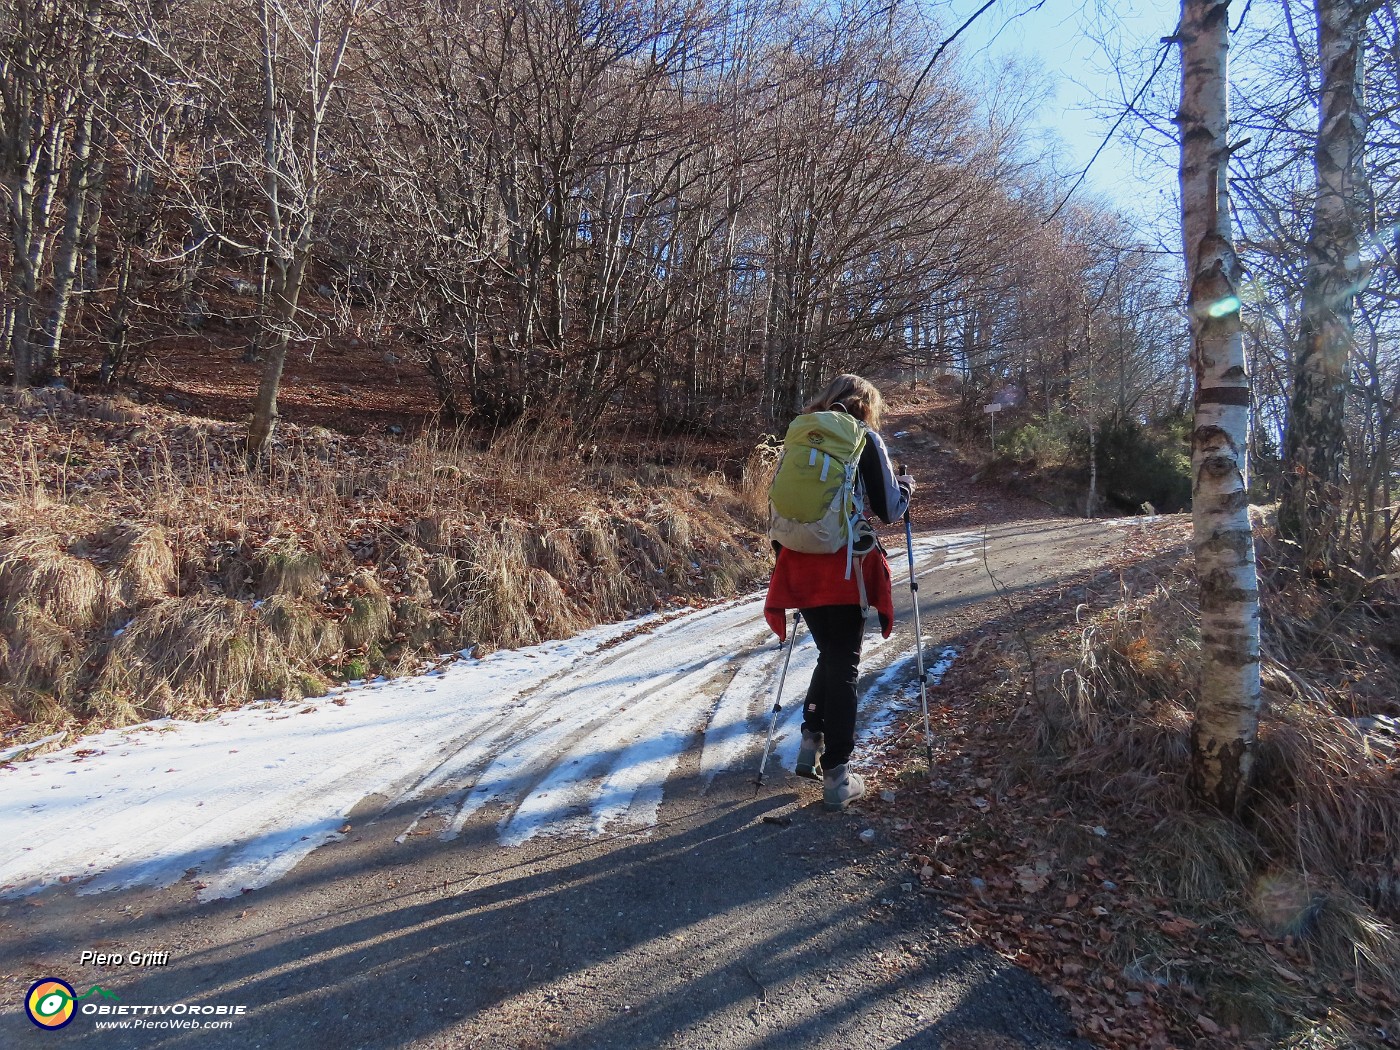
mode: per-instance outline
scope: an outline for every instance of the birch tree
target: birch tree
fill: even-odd
[[[1323,572],[1334,562],[1341,505],[1345,443],[1345,413],[1354,344],[1353,309],[1355,296],[1365,280],[1359,239],[1365,224],[1365,177],[1362,164],[1368,122],[1362,100],[1364,30],[1372,4],[1367,0],[1317,0],[1318,44],[1321,76],[1317,139],[1314,150],[1316,193],[1307,245],[1307,264],[1294,369],[1291,408],[1284,450],[1284,492],[1279,517],[1280,533],[1301,543],[1302,564]]]
[[[1250,780],[1260,707],[1258,586],[1247,490],[1250,391],[1243,350],[1239,300],[1240,265],[1232,243],[1227,166],[1228,0],[1184,0],[1178,33],[1182,70],[1180,105],[1176,120],[1179,129],[1183,243],[1195,379],[1195,411],[1192,439],[1194,549],[1198,581],[1202,648],[1198,706],[1192,732],[1191,788],[1201,799],[1230,814],[1239,811]]]

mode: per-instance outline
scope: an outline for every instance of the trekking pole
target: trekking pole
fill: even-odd
[[[918,592],[912,543],[912,527],[909,507],[906,506],[904,517],[908,563],[909,579],[915,626],[917,663],[921,705],[924,728],[925,752],[931,778],[933,773],[933,763],[931,735],[927,698],[927,677],[923,658],[922,637]],[[900,475],[907,474],[907,466],[900,464]]]
[[[781,671],[769,726],[755,786],[761,787],[763,783],[764,771],[771,746],[778,716],[781,711],[781,699],[786,675],[792,653],[802,621],[801,611],[794,611],[792,634],[790,638]]]

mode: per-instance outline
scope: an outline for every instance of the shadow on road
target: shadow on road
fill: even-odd
[[[895,882],[889,859],[859,843],[860,814],[824,814],[814,790],[777,785],[756,797],[751,775],[722,774],[707,790],[694,775],[672,782],[662,828],[647,836],[535,842],[507,851],[496,845],[496,814],[485,814],[451,843],[427,835],[393,843],[409,811],[382,813],[360,842],[327,847],[270,888],[191,911],[161,894],[112,894],[86,900],[91,939],[63,944],[64,916],[20,903],[7,909],[30,908],[0,951],[0,965],[9,972],[40,959],[77,985],[93,979],[116,992],[126,1004],[231,1003],[248,1007],[231,1030],[96,1030],[92,1017],[79,1016],[63,1034],[64,1041],[112,1047],[517,1047],[598,1048],[663,1047],[956,1046],[949,1033],[994,1032],[1006,1046],[1070,1046],[1064,1019],[1035,981],[984,952],[955,943],[929,903]],[[105,943],[113,950],[171,949],[167,967],[97,971],[75,966],[80,950]],[[45,1045],[54,1038],[13,1013],[0,1024],[4,1045]],[[44,903],[64,904],[62,893],[48,893]]]

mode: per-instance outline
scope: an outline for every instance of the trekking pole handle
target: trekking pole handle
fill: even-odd
[[[917,591],[917,584],[914,573],[914,562],[912,546],[912,529],[910,507],[907,502],[903,518],[906,534],[906,545],[911,585],[911,591]],[[901,475],[907,474],[907,463],[901,462],[899,466],[899,471]]]

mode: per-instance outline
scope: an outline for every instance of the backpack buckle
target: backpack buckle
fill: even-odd
[[[852,547],[854,555],[862,556],[873,550],[877,544],[877,537],[873,528],[865,518],[861,517],[855,520],[852,527]]]

